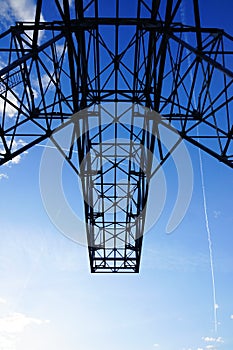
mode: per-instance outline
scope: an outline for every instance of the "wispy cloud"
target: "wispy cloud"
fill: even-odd
[[[15,335],[5,334],[4,335],[0,334],[0,345],[1,349],[8,350],[15,350],[16,338],[16,336]]]
[[[6,26],[15,21],[15,20],[22,21],[30,21],[28,22],[34,21],[35,15],[36,6],[34,1],[32,0],[7,0],[9,1],[1,2],[1,19],[3,20],[3,24]]]
[[[206,337],[202,337],[202,341],[205,343],[201,346],[192,348],[184,348],[181,350],[217,350],[219,348],[220,344],[224,343],[224,341],[222,337],[204,336]]]
[[[20,139],[18,141],[14,140],[11,146],[12,153],[13,152],[14,152],[20,148],[26,145],[27,144],[24,140]],[[9,167],[10,167],[15,164],[19,164],[22,158],[22,155],[16,155],[12,160],[8,161],[5,165]],[[0,180],[3,178],[7,179],[8,178],[7,174],[1,173],[0,176]],[[1,142],[0,145],[0,152],[4,154],[3,144]],[[10,147],[10,140],[7,140],[8,147]],[[25,154],[29,152],[26,151],[21,154]]]
[[[150,269],[162,270],[167,271],[209,271],[209,258],[207,254],[203,252],[194,252],[191,254],[181,247],[174,249],[168,246],[161,245],[153,248],[149,247],[144,247],[144,267],[149,270]],[[232,259],[227,255],[221,258],[216,258],[215,261],[216,271],[227,273],[225,272],[232,273],[233,269]],[[216,302],[214,307],[216,311],[218,308],[217,303]]]
[[[40,326],[41,325],[50,322],[47,320],[43,320],[36,318],[28,316],[26,314],[14,312],[0,318],[0,348],[3,349],[9,350],[13,350],[16,348],[16,344],[18,335],[22,333],[25,329],[27,327],[31,325],[36,325]]]
[[[15,312],[10,314],[5,317],[0,318],[0,332],[9,333],[20,333],[24,331],[25,327],[26,327],[33,324],[40,325],[50,322],[46,320],[46,321],[31,317],[28,316],[22,313],[19,313]]]
[[[69,5],[72,6],[73,5],[73,1],[75,0],[69,0]],[[59,1],[62,6],[62,0],[59,0]],[[85,0],[84,3],[85,5]]]
[[[217,219],[218,219],[221,214],[221,211],[214,210],[214,218]]]
[[[201,338],[206,342],[213,342],[220,343],[224,343],[224,339],[223,341],[222,337],[207,337],[209,336]]]
[[[48,89],[54,88],[54,87],[53,83],[49,83],[51,82],[51,78],[46,74],[42,75],[41,79],[44,90],[45,89],[50,88]]]
[[[14,0],[8,0],[8,2],[12,10],[14,17],[18,18],[19,20],[28,21],[33,21],[35,16],[35,11],[36,7],[34,2],[31,0],[20,0],[22,1]]]
[[[206,344],[205,349],[209,350],[213,350],[217,348],[218,344],[220,344],[224,343],[224,341],[222,337],[209,337],[207,336],[202,338],[205,343],[207,343],[207,346]]]
[[[35,1],[31,0],[10,0],[6,1],[2,1],[1,4],[0,22],[2,27],[3,27],[3,30],[7,29],[10,25],[15,25],[13,24],[17,21],[30,22],[34,22],[36,9]],[[39,40],[42,38],[43,34],[42,30],[39,34]],[[40,21],[44,21],[44,18],[42,14]],[[28,34],[31,36],[32,32]]]
[[[202,253],[196,253],[189,255],[185,252],[177,253],[177,251],[173,250],[168,247],[162,247],[158,248],[150,249],[152,248],[146,248],[145,260],[144,263],[147,269],[151,269],[168,270],[172,271],[174,270],[178,271],[183,270],[190,271],[188,270],[204,269],[204,270],[208,268],[208,256]]]
[[[16,109],[19,105],[19,103],[15,96],[9,91],[8,90],[7,96],[7,100],[11,102],[12,104],[12,105],[9,103],[7,101],[5,106],[5,100],[1,98],[0,101],[0,114],[3,114],[4,109],[7,117],[11,118],[15,117],[17,113],[17,109]],[[1,64],[0,67],[1,69]]]
[[[7,302],[4,298],[0,297],[0,304],[6,304]],[[1,175],[1,174],[0,173],[0,175]]]
[[[8,179],[8,175],[4,173],[0,173],[0,180],[4,179]],[[1,297],[0,299],[0,304],[1,302]]]

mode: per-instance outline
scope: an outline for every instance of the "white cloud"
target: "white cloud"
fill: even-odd
[[[46,90],[47,88],[51,89],[54,88],[54,84],[51,81],[50,75],[49,77],[48,74],[44,73],[46,74],[42,75],[41,79],[43,88]]]
[[[222,337],[218,337],[217,339],[216,337],[216,342],[220,343],[224,343],[224,339],[223,341]]]
[[[12,164],[19,164],[19,163],[21,160],[21,155],[18,155],[14,157],[10,162]]]
[[[13,12],[14,16],[15,17],[19,19],[17,20],[28,21],[33,21],[35,16],[35,11],[36,7],[33,1],[29,0],[19,0],[21,1],[15,0],[8,0],[10,6]]]
[[[8,20],[11,19],[15,19],[19,21],[32,22],[34,21],[35,17],[36,6],[34,1],[32,0],[8,0],[7,4],[8,5],[3,7],[3,12],[8,16]],[[44,21],[43,17],[42,15],[41,21]]]
[[[213,345],[207,345],[206,348],[207,349],[211,350],[209,349],[215,349],[217,348]]]
[[[215,341],[215,338],[211,337],[203,337],[203,340],[206,342],[211,342]]]
[[[5,299],[0,297],[0,304],[6,304],[7,302]],[[1,177],[1,173],[0,175]]]
[[[64,50],[64,45],[58,45],[57,43],[56,47],[56,51],[59,57],[63,54]]]
[[[16,141],[14,139],[13,144],[13,148],[16,149],[19,147],[17,146],[25,146],[27,144],[24,140],[20,139]]]
[[[18,112],[16,108],[14,106],[18,107],[19,105],[19,103],[15,96],[9,91],[7,94],[7,100],[9,100],[13,105],[13,106],[7,102],[6,101],[6,106],[5,106],[5,102],[1,97],[0,102],[0,114],[2,115],[5,107],[5,112],[6,114],[9,118],[13,118],[17,113]]]
[[[14,0],[9,0],[9,3],[12,9],[13,15],[18,21],[33,22],[34,22],[35,18],[36,6],[33,0],[20,0],[22,1]],[[41,30],[39,33],[39,41],[41,40],[43,33]],[[42,21],[44,21],[44,19],[42,15],[40,19]],[[32,32],[28,35],[32,37]]]
[[[4,317],[0,317],[0,349],[9,350],[15,350],[16,348],[17,341],[18,337],[25,329],[27,327],[31,325],[36,325],[40,326],[40,325],[48,323],[50,321],[30,317],[22,313],[18,313],[14,312],[15,313],[11,313]]]
[[[221,211],[214,210],[214,218],[217,219],[218,219],[221,214]]]
[[[232,319],[233,319],[233,314],[229,317]]]
[[[158,348],[160,346],[158,345],[160,344],[156,343],[152,345],[154,346],[152,347]]]
[[[37,90],[32,88],[33,94],[35,99],[37,99],[39,95],[38,91]]]
[[[69,5],[72,6],[73,4],[73,0],[69,0]],[[59,1],[62,6],[62,0],[59,0]],[[84,2],[85,4],[85,1]]]
[[[7,1],[2,1],[1,4],[1,15],[0,13],[1,24],[6,28],[13,24],[16,21],[34,22],[35,16],[36,6],[34,1],[32,0],[9,0]],[[42,14],[40,21],[44,21],[43,15]],[[43,34],[42,30],[39,37],[39,40]]]
[[[11,335],[7,334],[1,335],[0,333],[0,348],[6,350],[15,350],[16,339],[15,335]]]
[[[20,148],[26,145],[27,144],[24,140],[20,139],[18,141],[14,140],[11,147],[12,152],[14,152]],[[10,167],[11,167],[12,164],[19,164],[22,158],[22,155],[17,155],[11,160],[6,163],[7,166]],[[3,145],[0,142],[0,152],[4,153]],[[0,174],[0,181],[1,179],[1,175],[2,175],[2,178],[8,178],[7,174]],[[7,140],[8,148],[10,145],[11,141],[9,140]],[[25,154],[29,152],[25,151],[21,154]]]
[[[50,321],[46,321],[35,318],[30,317],[24,314],[15,312],[10,314],[5,317],[0,318],[0,333],[11,333],[15,334],[23,332],[26,327],[33,324],[40,325],[45,324],[43,323],[47,323]]]
[[[216,337],[218,338],[210,337],[203,337],[202,339],[207,343],[224,343],[224,339],[223,341],[222,337]]]
[[[4,173],[0,173],[0,180],[4,179],[8,179],[8,175]],[[1,297],[0,299],[0,304],[1,302]]]
[[[7,1],[2,1],[1,4],[1,16],[0,14],[1,21],[1,25],[4,27],[6,27],[8,23],[12,22],[12,15],[11,10]]]

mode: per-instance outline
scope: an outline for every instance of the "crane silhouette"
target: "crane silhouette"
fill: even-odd
[[[152,155],[156,153],[161,166],[181,141],[185,140],[209,154],[228,166],[233,168],[233,124],[232,120],[233,80],[232,57],[233,38],[222,29],[201,27],[198,0],[189,0],[192,16],[190,24],[182,23],[180,19],[182,0],[132,0],[130,6],[125,6],[121,0],[109,0],[107,10],[101,0],[75,0],[72,7],[68,0],[52,0],[53,12],[49,14],[50,21],[44,21],[42,17],[46,4],[46,0],[37,0],[35,22],[18,22],[0,35],[0,56],[1,60],[0,79],[1,122],[0,129],[0,164],[6,163],[32,147],[50,138],[61,152],[65,159],[81,178],[84,200],[84,211],[91,272],[139,272],[148,193],[152,171]],[[56,132],[69,125],[72,129],[68,150],[64,149],[56,141]],[[180,139],[169,149],[165,148],[160,129],[164,127],[178,134]],[[128,112],[125,123],[122,105]],[[121,181],[122,177],[128,181]]]

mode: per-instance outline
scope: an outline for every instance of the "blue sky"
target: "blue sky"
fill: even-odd
[[[187,214],[177,229],[170,236],[165,233],[167,221],[176,197],[176,173],[171,165],[165,163],[164,171],[167,177],[168,193],[165,208],[158,222],[146,235],[144,240],[140,274],[124,275],[90,275],[86,248],[74,243],[56,230],[46,213],[41,200],[39,184],[39,169],[43,148],[36,147],[25,154],[14,164],[3,166],[0,170],[0,210],[1,216],[0,243],[0,350],[60,350],[64,349],[99,350],[116,350],[120,349],[135,350],[212,350],[216,349],[231,350],[233,345],[233,228],[232,204],[233,192],[233,181],[232,170],[209,156],[202,153],[208,215],[212,241],[216,293],[218,330],[214,330],[214,317],[213,294],[208,244],[204,213],[198,150],[188,145],[194,172],[194,188],[191,202]],[[232,0],[212,1],[208,0],[200,4],[202,12],[202,21],[204,25],[226,28],[229,33],[233,34],[231,18]],[[13,10],[7,12],[9,22],[16,15],[23,19],[26,12],[28,21],[33,18],[33,4],[31,0],[19,1],[9,0]],[[75,176],[70,172],[70,182],[67,186],[68,194],[76,185]]]

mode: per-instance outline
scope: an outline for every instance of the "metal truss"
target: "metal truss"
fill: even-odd
[[[232,120],[233,80],[233,38],[221,29],[213,28],[203,28],[200,23],[198,0],[190,0],[189,8],[193,15],[188,24],[182,23],[180,15],[182,0],[131,0],[131,9],[121,0],[76,0],[71,8],[68,0],[54,0],[49,21],[41,21],[41,13],[46,13],[48,4],[43,0],[38,0],[34,23],[18,23],[0,35],[0,164],[4,164],[39,143],[53,136],[54,131],[70,123],[74,126],[73,138],[68,153],[61,149],[66,159],[82,179],[91,272],[139,271],[140,260],[146,203],[151,167],[147,150],[158,155],[162,165],[172,151],[164,149],[160,134],[160,127],[176,130],[181,138],[200,148],[227,165],[233,168],[233,124]],[[105,126],[100,126],[96,134],[89,131],[89,116],[84,113],[84,117],[77,121],[70,116],[90,106],[100,105],[107,103],[134,103],[159,113],[163,117],[145,121],[142,133],[135,129],[132,117],[128,126],[115,119],[108,125],[108,131],[115,141],[107,142]],[[73,162],[74,155],[73,148],[75,137],[79,156],[76,163]],[[122,144],[118,139],[121,134],[128,137],[128,143]],[[127,185],[118,181],[122,174],[127,174]],[[142,159],[139,163],[134,159]]]
[[[117,104],[112,111],[108,108],[100,105],[95,113],[89,112],[92,117],[97,119],[98,129],[92,128],[88,133],[88,145],[86,153],[80,166],[80,175],[82,182],[85,205],[85,211],[90,263],[92,272],[115,272],[124,271],[139,272],[139,267],[142,241],[149,181],[149,175],[151,171],[151,153],[145,146],[150,140],[151,136],[148,132],[147,118],[134,107],[117,110]],[[81,149],[78,144],[77,149]]]

